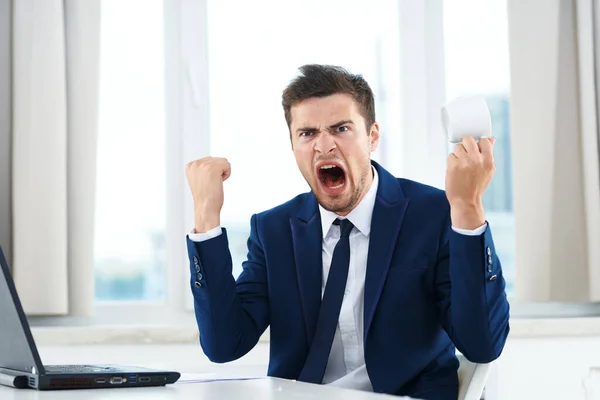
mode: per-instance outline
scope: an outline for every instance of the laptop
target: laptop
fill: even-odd
[[[135,367],[111,365],[43,365],[33,338],[28,321],[25,315],[3,252],[0,247],[0,374],[23,377],[27,378],[27,386],[34,389],[43,390],[109,388],[161,386],[174,383],[180,378],[180,373],[172,371],[164,371]]]

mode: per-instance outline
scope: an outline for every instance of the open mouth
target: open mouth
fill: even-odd
[[[330,191],[336,191],[342,189],[344,186],[346,181],[345,176],[345,171],[339,166],[335,164],[325,164],[318,167],[317,171],[319,180],[324,187]]]

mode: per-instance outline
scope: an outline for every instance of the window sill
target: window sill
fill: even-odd
[[[199,334],[196,325],[91,325],[89,326],[35,326],[31,328],[37,346],[93,345],[131,345],[160,344],[199,344]],[[268,328],[259,341],[264,342],[269,342],[269,331]]]
[[[78,326],[35,326],[31,328],[37,345],[46,346],[79,345],[148,344],[197,344],[199,339],[196,325],[100,325]],[[587,317],[585,318],[516,318],[511,320],[511,326],[510,339],[527,338],[600,336],[600,317]],[[268,342],[270,337],[268,328],[259,341]]]
[[[510,322],[511,330],[509,338],[533,338],[556,337],[598,336],[600,336],[600,317],[578,317],[574,318],[512,318]]]

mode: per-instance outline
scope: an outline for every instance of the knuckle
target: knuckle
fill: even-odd
[[[189,162],[186,167],[186,168],[188,171],[196,169],[199,164],[199,162],[198,160],[194,160],[194,161]]]
[[[486,169],[495,169],[495,164],[494,160],[490,157],[483,160],[483,164]]]

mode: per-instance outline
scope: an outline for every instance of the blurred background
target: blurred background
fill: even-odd
[[[388,159],[401,158],[406,149],[388,146],[388,138],[399,135],[401,98],[400,85],[399,66],[401,57],[399,4],[396,0],[366,1],[308,1],[284,3],[264,0],[246,3],[233,0],[208,0],[207,5],[207,70],[208,96],[208,130],[195,133],[208,136],[209,149],[197,149],[198,158],[204,154],[229,158],[234,174],[226,184],[226,203],[222,224],[227,227],[237,275],[246,256],[250,215],[279,204],[309,189],[295,166],[281,104],[281,93],[300,65],[314,62],[340,65],[365,77],[375,93],[377,118],[382,128],[382,150],[373,157],[387,165]],[[165,295],[165,221],[166,207],[165,118],[164,13],[162,0],[127,0],[102,2],[98,167],[95,256],[96,301],[161,300]],[[485,94],[492,115],[494,134],[499,140],[495,150],[497,173],[485,195],[484,203],[492,226],[510,293],[514,283],[514,235],[510,151],[509,75],[506,0],[485,1],[461,0],[445,2],[443,10],[443,41],[440,46],[445,86],[437,89],[445,94],[443,101],[470,94]],[[131,29],[131,16],[142,8],[144,13],[135,19],[135,29]],[[436,140],[445,144],[441,134]]]
[[[251,216],[309,190],[295,164],[281,104],[281,93],[303,63],[336,64],[363,75],[374,91],[382,142],[372,157],[397,176],[412,179],[443,189],[449,146],[441,127],[441,106],[464,95],[483,94],[491,111],[495,149],[496,173],[484,196],[484,205],[502,267],[511,308],[511,336],[487,383],[486,399],[584,399],[585,379],[600,367],[600,210],[599,115],[600,13],[597,0],[252,0],[0,0],[0,241],[37,340],[46,346],[122,342],[181,343],[197,350],[185,235],[193,229],[192,202],[185,176],[185,163],[208,155],[228,158],[233,174],[225,184],[225,202],[220,223],[227,228],[234,265],[233,276],[238,276],[246,256]],[[244,363],[263,370],[268,356],[268,332]],[[187,368],[213,368],[200,352],[193,360],[173,359]],[[104,330],[120,328],[119,336]]]

